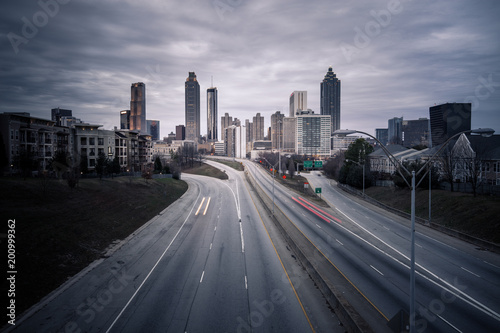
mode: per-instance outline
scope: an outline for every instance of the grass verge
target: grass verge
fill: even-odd
[[[0,210],[3,220],[16,219],[16,268],[18,272],[16,282],[16,312],[19,314],[30,307],[69,278],[100,257],[105,249],[114,241],[125,238],[180,197],[189,188],[185,182],[173,179],[145,180],[141,178],[120,177],[112,179],[81,179],[77,188],[71,189],[65,181],[32,179],[0,179]],[[2,233],[6,232],[5,222]]]
[[[431,217],[432,221],[453,229],[490,242],[500,244],[500,198],[493,196],[479,196],[475,197],[471,194],[438,190],[432,190],[431,195],[432,206],[431,207]],[[370,187],[364,191],[369,196],[391,207],[410,213],[411,207],[411,193],[409,189],[397,189],[385,187]],[[426,219],[429,217],[429,203],[427,190],[416,190],[415,211],[416,216]]]

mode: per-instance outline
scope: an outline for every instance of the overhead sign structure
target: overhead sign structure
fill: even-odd
[[[317,168],[322,168],[323,166],[323,161],[319,160],[315,161],[314,162],[314,166]]]

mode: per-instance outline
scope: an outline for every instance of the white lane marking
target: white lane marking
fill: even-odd
[[[202,283],[204,275],[204,271],[203,271],[201,276],[200,283]]]
[[[317,227],[321,229],[321,226],[317,224],[316,225]]]
[[[373,266],[374,265],[370,265],[371,268],[381,275],[384,276],[384,274]]]
[[[217,227],[216,225],[214,228],[214,231],[216,231]]]
[[[203,215],[206,215],[207,210],[209,206],[211,199],[211,197],[209,197],[207,201],[207,203],[205,209],[203,213]]]
[[[483,261],[483,262],[496,268],[499,268],[500,270],[500,267],[486,261]]]
[[[469,273],[477,277],[481,277],[479,275],[461,266],[460,268]]]
[[[242,253],[244,253],[244,240],[242,227],[242,223],[240,221],[240,229],[241,241]]]
[[[415,243],[415,245],[421,248],[423,248],[423,246],[417,243]]]
[[[468,304],[488,315],[496,320],[500,320],[500,315],[496,312],[472,297],[435,274],[420,264],[415,262],[416,266],[430,275],[441,283],[441,284],[433,280],[416,270],[416,273],[430,282],[450,293],[459,298]],[[342,225],[336,224],[338,227],[342,228],[354,236],[398,263],[409,269],[410,269],[410,266],[397,259],[368,241],[346,228]],[[410,261],[410,258],[391,246],[356,222],[337,208],[337,210],[358,226],[375,238],[409,261]]]
[[[386,230],[390,230],[391,229],[386,226],[384,224],[383,226]]]
[[[247,280],[247,276],[245,276],[245,289],[248,289]]]
[[[340,241],[337,239],[336,240],[339,244],[343,246],[344,244]]]
[[[453,325],[448,321],[438,314],[437,314],[433,312],[437,317],[438,317],[444,322],[454,329],[458,332],[463,333],[463,332]]]
[[[195,214],[195,216],[197,216],[201,208],[202,207],[205,200],[205,198],[204,196]]]
[[[222,184],[226,185],[229,188],[232,193],[235,200],[235,201],[237,212],[238,218],[240,222],[241,220],[241,212],[238,198],[237,197],[237,196],[229,185],[225,183]],[[236,180],[236,187],[238,193],[238,185]]]
[[[212,244],[211,242],[210,247],[210,251],[212,248],[213,242]]]
[[[120,312],[105,333],[109,333],[116,323],[121,316],[143,286],[159,263],[171,246],[176,239],[180,232],[183,228],[189,218],[191,214],[194,209],[195,205],[193,203],[193,205],[188,215],[187,215],[185,220],[169,244],[155,264],[140,285]],[[195,202],[195,204],[200,195],[199,193],[198,196]]]

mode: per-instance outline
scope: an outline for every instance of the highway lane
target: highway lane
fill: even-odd
[[[374,217],[372,211],[346,201],[344,196],[336,197],[335,207],[341,207],[342,212],[334,211],[342,223],[327,223],[311,213],[307,216],[304,208],[289,199],[292,195],[275,183],[276,202],[286,213],[321,249],[359,288],[389,318],[401,308],[407,308],[409,283],[408,262],[408,227],[398,223],[388,224],[386,215]],[[426,256],[417,256],[417,271],[418,301],[417,309],[422,311],[421,329],[426,325],[427,330],[456,331],[453,327],[465,329],[482,327],[487,331],[497,325],[498,293],[498,268],[491,265],[496,256],[489,255],[490,264],[464,253],[448,253],[452,248],[434,236],[425,235],[417,238],[419,246],[425,247]],[[488,273],[487,285],[482,288],[472,288],[479,282],[470,280],[471,276],[477,277],[465,271],[463,265],[470,260]],[[259,180],[268,190],[271,196],[271,178],[264,175],[250,164],[250,170],[260,173]],[[460,264],[459,270],[448,270],[450,262]],[[478,289],[491,294],[484,298],[479,298]],[[433,310],[438,316],[429,314],[428,310]],[[468,312],[470,316],[462,316],[462,312]],[[311,176],[321,180],[325,177]],[[442,258],[449,258],[443,264]],[[323,197],[327,197],[323,189]],[[458,241],[453,240],[453,246]],[[312,185],[316,187],[312,179]]]
[[[33,309],[32,313],[20,320],[13,330],[17,332],[136,332],[140,331],[197,332],[268,332],[311,331],[311,326],[290,281],[283,278],[286,274],[247,190],[238,178],[223,181],[206,177],[183,174],[182,178],[189,183],[189,190],[185,195],[126,241],[113,253],[77,276],[67,285],[53,294],[50,300]]]

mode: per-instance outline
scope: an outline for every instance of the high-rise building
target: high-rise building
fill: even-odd
[[[429,146],[429,119],[425,118],[421,118],[417,120],[403,120],[402,127],[402,144],[404,147],[411,148],[418,145],[422,145]]]
[[[160,137],[160,121],[158,120],[147,120],[147,126],[148,132],[151,136],[152,137],[151,140],[154,141],[158,141]]]
[[[298,114],[298,110],[307,110],[307,91],[295,91],[290,95],[289,108],[289,115],[290,117],[294,117]]]
[[[384,146],[387,145],[388,141],[388,130],[387,128],[383,129],[379,128],[374,130],[376,131],[376,137]]]
[[[207,89],[207,142],[213,142],[218,141],[218,92],[216,87],[212,87]]]
[[[231,115],[230,117],[228,113],[224,113],[226,114],[222,117],[221,118],[221,141],[224,141],[225,139],[225,128],[231,126],[233,121]]]
[[[120,112],[120,129],[130,129],[130,110],[123,110],[121,111]]]
[[[275,113],[271,115],[271,133],[272,149],[282,149],[283,147],[283,120],[285,116],[280,111],[276,111]]]
[[[61,118],[64,117],[72,117],[72,110],[65,109],[61,109],[58,107],[59,108],[55,108],[51,109],[51,119],[56,122],[56,125],[61,126]]]
[[[131,84],[131,91],[130,114],[130,130],[137,130],[144,134],[148,133],[147,132],[146,113],[146,101],[145,84],[141,82]]]
[[[197,143],[199,142],[200,134],[200,87],[194,72],[190,72],[185,84],[185,139],[193,141]]]
[[[255,117],[253,117],[253,124],[252,129],[253,135],[252,133],[253,138],[252,139],[253,141],[262,140],[264,139],[264,117],[259,114],[261,113],[257,113]]]
[[[331,115],[317,115],[311,114],[309,115],[300,115],[296,116],[296,153],[300,155],[313,155],[330,156],[331,150],[330,138],[332,133],[331,128]]]
[[[471,129],[471,103],[447,103],[440,105],[433,106],[429,108],[432,143],[433,148],[434,147],[443,143],[450,137],[458,133]]]
[[[185,126],[183,125],[177,125],[176,128],[176,133],[175,140],[184,140],[186,139],[185,130]]]
[[[388,120],[388,143],[391,144],[402,144],[402,129],[403,117],[397,118],[399,117],[395,117],[393,118]]]
[[[323,80],[320,84],[320,115],[330,115],[332,123],[332,131],[340,129],[340,119],[341,89],[341,81],[337,78],[335,73],[332,71],[332,67],[330,66]]]
[[[283,144],[282,148],[284,152],[295,152],[296,130],[296,123],[297,119],[294,117],[287,117],[283,118]]]

